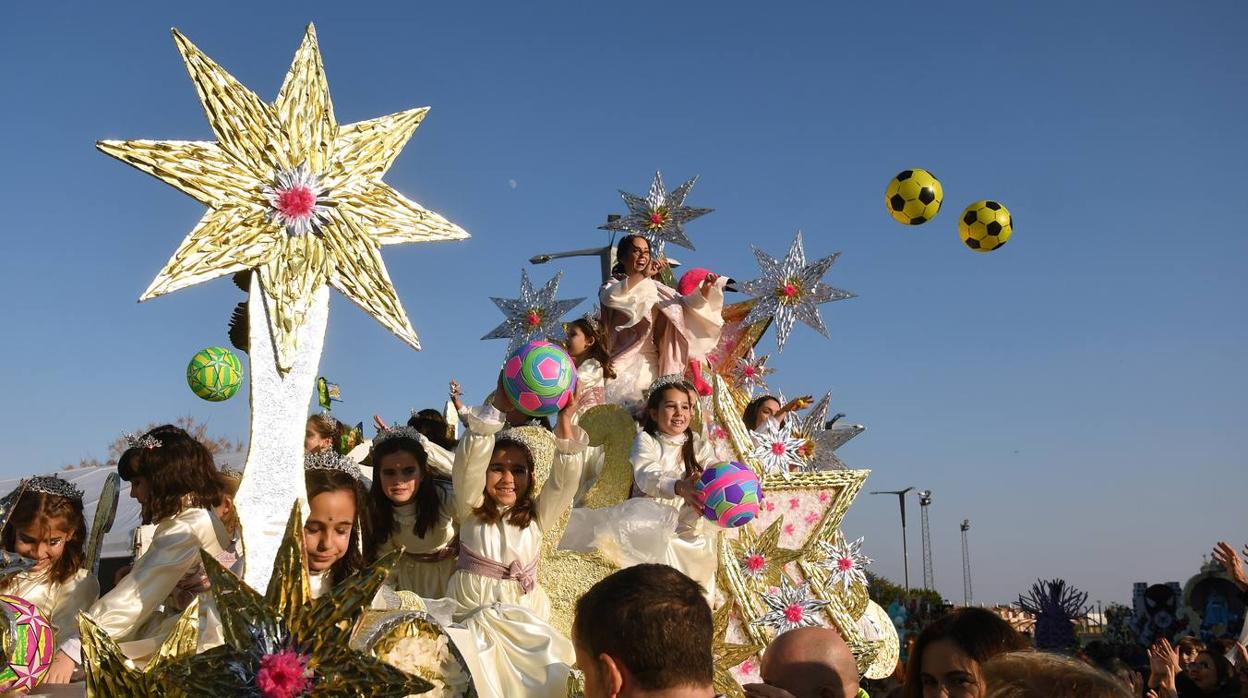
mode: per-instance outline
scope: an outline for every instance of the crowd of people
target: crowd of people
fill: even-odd
[[[449,397],[465,432],[458,436],[439,409],[416,410],[405,424],[379,424],[362,462],[372,468],[371,478],[343,452],[342,425],[327,415],[312,415],[306,423],[304,471],[308,506],[302,541],[311,594],[316,599],[385,555],[398,557],[372,607],[385,609],[403,592],[443,621],[468,631],[482,672],[474,678],[485,693],[500,696],[563,696],[571,668],[580,668],[587,696],[713,696],[715,681],[712,614],[721,530],[704,517],[697,481],[704,469],[725,459],[706,436],[698,399],[708,392],[700,363],[719,340],[725,279],[705,272],[675,288],[654,281],[658,269],[646,238],[629,235],[619,242],[617,275],[600,293],[603,312],[569,322],[564,343],[577,368],[579,387],[551,421],[531,417],[512,404],[501,381],[480,407],[465,406],[458,383],[450,381]],[[184,430],[167,424],[134,438],[117,463],[145,523],[132,564],[118,572],[106,594],[84,561],[87,538],[81,490],[57,476],[29,477],[8,498],[3,547],[34,561],[33,568],[7,579],[0,590],[34,602],[55,627],[58,648],[46,681],[63,684],[81,675],[83,657],[76,618],[85,612],[139,665],[152,657],[189,603],[200,601],[199,650],[223,644],[223,631],[199,553],[202,549],[240,576],[247,559],[233,502],[242,474],[216,469],[210,451]],[[1241,645],[1233,666],[1223,648],[1158,643],[1151,651],[1148,677],[1029,649],[1026,640],[992,612],[969,608],[954,611],[922,630],[894,684],[872,687],[878,694],[907,696],[1153,696],[1157,698],[1240,695],[1245,656]],[[780,635],[762,652],[761,682],[743,687],[750,698],[864,696],[853,654],[835,629],[803,627]],[[536,576],[545,534],[570,511],[563,547],[599,554],[620,568],[579,599],[570,638],[551,625],[551,602]],[[589,510],[578,505],[602,470],[603,454],[578,423],[585,409],[605,403],[627,405],[638,417],[630,455],[634,496],[614,507]],[[811,404],[807,396],[788,403],[765,394],[751,401],[741,415],[747,429],[762,429]],[[1248,590],[1239,556],[1227,546],[1216,553]]]

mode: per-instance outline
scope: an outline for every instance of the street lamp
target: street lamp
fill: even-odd
[[[916,488],[911,486],[902,490],[896,491],[873,491],[869,494],[876,495],[885,494],[898,496],[900,508],[902,533],[903,551],[903,568],[905,589],[908,595],[910,589],[908,567],[908,550],[906,534],[906,508],[905,495]]]

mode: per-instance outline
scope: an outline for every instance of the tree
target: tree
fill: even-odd
[[[243,442],[239,440],[232,440],[227,437],[208,436],[208,423],[196,421],[191,415],[185,415],[175,420],[172,424],[182,429],[205,446],[214,456],[221,453],[229,453],[243,448]],[[95,458],[82,459],[78,464],[68,464],[61,469],[70,470],[90,467],[115,466],[123,453],[130,447],[125,436],[120,436],[109,445],[106,461],[102,462]],[[141,435],[164,423],[151,423],[136,432]]]

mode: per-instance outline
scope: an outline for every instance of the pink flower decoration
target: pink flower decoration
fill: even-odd
[[[769,501],[765,503],[765,508],[767,512],[773,512],[775,508],[774,502]]]
[[[783,528],[783,532],[787,535],[793,535],[795,530],[793,524],[785,524]]]
[[[792,497],[789,502],[790,509],[797,509],[800,505],[800,501],[797,497]]]
[[[825,491],[821,491],[818,496],[819,501],[822,503],[826,503],[830,498],[829,494]]]
[[[262,698],[294,698],[305,695],[312,688],[311,671],[307,668],[308,658],[292,650],[282,650],[275,653],[263,656],[255,680]]]
[[[797,289],[795,285],[790,283],[785,285],[782,290],[783,295],[789,298],[791,298],[797,295]]]
[[[746,561],[746,566],[749,571],[753,572],[757,572],[766,567],[766,560],[761,554],[754,553],[747,556]]]
[[[838,569],[843,572],[848,572],[854,568],[854,560],[850,557],[841,557],[836,562]]]
[[[755,668],[752,660],[747,660],[740,665],[740,671],[745,674],[749,674],[753,672]]]
[[[277,193],[275,208],[282,214],[288,218],[295,219],[305,219],[311,216],[317,199],[316,194],[306,186],[299,183]]]
[[[785,618],[791,623],[798,623],[804,618],[804,610],[800,604],[792,604],[785,608]]]
[[[809,512],[805,517],[805,522],[810,525],[815,524],[819,518],[819,514],[816,512]]]
[[[782,442],[774,442],[771,447],[771,450],[773,454],[780,456],[784,455],[786,451],[786,445]]]

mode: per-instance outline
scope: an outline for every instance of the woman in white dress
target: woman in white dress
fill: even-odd
[[[660,269],[651,255],[649,242],[643,236],[627,235],[617,245],[618,268],[622,277],[608,282],[600,292],[604,331],[613,367],[619,378],[606,384],[606,402],[629,405],[641,401],[643,392],[658,376],[685,373],[691,362],[699,361],[717,345],[722,328],[723,288],[727,279],[708,273],[699,288],[687,295],[681,295],[674,289],[653,279]]]
[[[503,429],[504,415],[511,407],[503,390],[498,389],[491,404],[463,413],[467,431],[458,445],[454,470],[455,515],[461,532],[458,566],[448,585],[448,596],[460,606],[457,617],[474,637],[477,653],[486,671],[475,677],[482,691],[500,696],[563,696],[574,655],[570,641],[548,624],[550,601],[536,577],[544,530],[560,519],[569,508],[580,478],[588,437],[572,421],[580,399],[574,396],[559,414],[555,435],[537,427],[528,426]],[[550,474],[538,494],[534,474],[537,463],[553,459]]]

